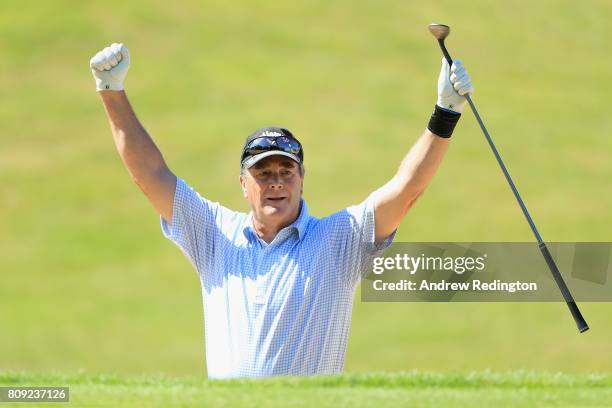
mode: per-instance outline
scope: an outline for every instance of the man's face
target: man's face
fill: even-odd
[[[303,176],[297,163],[286,156],[271,156],[261,160],[240,175],[240,180],[244,196],[248,201],[256,219],[262,222],[270,220],[288,225],[298,216],[300,203],[303,187]]]

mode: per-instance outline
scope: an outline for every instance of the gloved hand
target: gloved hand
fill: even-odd
[[[464,95],[473,92],[472,84],[469,76],[462,64],[460,60],[454,60],[450,70],[448,63],[445,58],[442,58],[442,65],[438,80],[438,96],[437,105],[445,109],[451,110],[461,114],[467,101]]]
[[[90,67],[96,82],[96,90],[101,91],[110,90],[119,91],[124,89],[123,82],[129,68],[130,62],[129,50],[122,44],[114,43],[96,54],[90,61]]]

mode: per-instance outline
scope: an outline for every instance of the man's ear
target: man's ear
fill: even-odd
[[[301,189],[300,194],[303,195],[304,180],[305,176],[305,167],[302,165],[300,165],[301,181]]]
[[[242,174],[241,173],[239,179],[240,183],[244,198],[248,198],[246,186],[246,179],[244,175]]]

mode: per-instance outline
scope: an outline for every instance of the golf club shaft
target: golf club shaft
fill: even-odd
[[[493,153],[494,154],[519,205],[535,237],[538,242],[538,246],[548,266],[575,321],[578,328],[581,333],[589,329],[588,325],[583,317],[570,292],[554,260],[541,236],[510,175],[499,153],[477,110],[469,94],[464,95],[482,130]],[[453,61],[444,44],[444,40],[438,40],[442,52],[449,65],[452,66]]]

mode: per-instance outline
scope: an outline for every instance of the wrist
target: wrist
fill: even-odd
[[[122,83],[114,82],[100,81],[96,80],[96,91],[123,91],[124,89],[123,85]]]
[[[436,104],[427,127],[431,132],[442,138],[450,138],[461,115],[461,113],[442,107]]]
[[[463,98],[453,100],[453,98],[446,98],[438,97],[437,104],[441,108],[461,114],[463,111],[465,106],[466,100]]]

